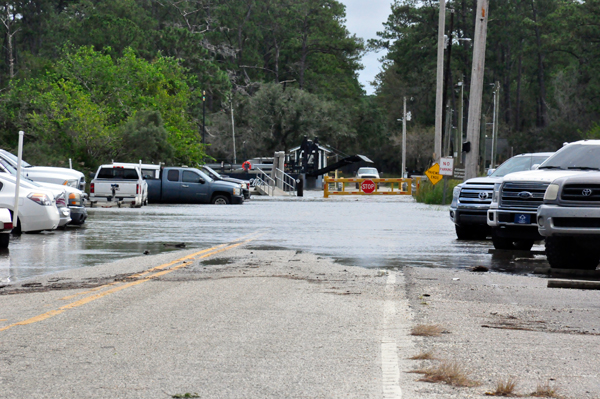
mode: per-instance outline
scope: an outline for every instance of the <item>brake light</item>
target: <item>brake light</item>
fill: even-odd
[[[94,193],[95,192],[94,189],[95,184],[94,183],[90,183],[90,193]]]
[[[139,188],[140,190],[139,184],[136,184],[136,194],[139,194]]]
[[[13,228],[13,224],[11,223],[5,223],[3,224],[4,226],[4,230],[12,230]]]

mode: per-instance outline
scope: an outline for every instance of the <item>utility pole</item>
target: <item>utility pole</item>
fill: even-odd
[[[403,178],[405,177],[406,165],[406,120],[407,116],[406,105],[406,97],[404,97],[403,100],[403,116],[402,137],[402,173],[401,177]]]
[[[492,140],[491,157],[490,168],[494,168],[496,163],[496,153],[498,130],[497,126],[498,122],[498,107],[499,83],[497,80],[494,86],[494,107],[493,111],[492,132]]]
[[[232,131],[233,143],[233,164],[235,165],[237,162],[236,154],[235,137],[234,115],[232,100],[230,100],[231,114]]]
[[[206,95],[204,90],[202,93],[203,112],[203,123],[202,142],[204,144],[206,144],[205,133],[206,133],[205,126],[205,105]]]
[[[463,141],[463,118],[464,120],[463,111],[464,85],[464,75],[458,84],[460,87],[460,96],[458,118],[459,118],[458,123],[458,133],[456,143],[457,148],[456,150],[458,157],[458,162],[463,163],[462,151]]]
[[[439,162],[442,150],[442,124],[444,107],[443,100],[443,96],[444,74],[443,65],[445,41],[444,37],[445,27],[445,0],[440,0],[439,5],[438,43],[437,62],[437,71],[436,102],[435,125],[434,159],[435,162]]]
[[[482,101],[484,71],[488,13],[489,7],[488,0],[478,0],[477,4],[472,71],[471,78],[471,92],[469,104],[467,130],[467,141],[470,142],[470,150],[466,155],[465,176],[465,180],[476,177],[479,157],[478,151],[479,147],[480,122]]]

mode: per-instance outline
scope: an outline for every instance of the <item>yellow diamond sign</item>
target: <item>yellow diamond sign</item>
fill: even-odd
[[[425,170],[425,174],[429,179],[433,185],[437,184],[438,182],[442,180],[443,176],[439,174],[440,168],[439,164],[437,163],[436,163],[430,167],[426,172]]]

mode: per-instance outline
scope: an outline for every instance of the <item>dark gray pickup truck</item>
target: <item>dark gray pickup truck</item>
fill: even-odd
[[[242,204],[244,200],[241,187],[239,184],[222,181],[216,181],[211,178],[205,173],[195,168],[179,167],[165,167],[161,171],[158,179],[153,179],[145,178],[148,185],[148,203],[170,203],[185,204],[208,203],[223,205],[226,204]]]

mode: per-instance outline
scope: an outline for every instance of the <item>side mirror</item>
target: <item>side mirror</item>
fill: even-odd
[[[531,170],[537,170],[540,166],[542,164],[535,164],[531,166]]]
[[[201,177],[200,176],[198,181],[200,184],[204,184],[207,182]]]
[[[96,178],[95,177],[95,172],[89,172],[89,177],[92,179]]]
[[[491,167],[489,170],[488,168],[487,175],[488,176],[489,176],[494,173],[496,169],[494,168],[492,169]]]

